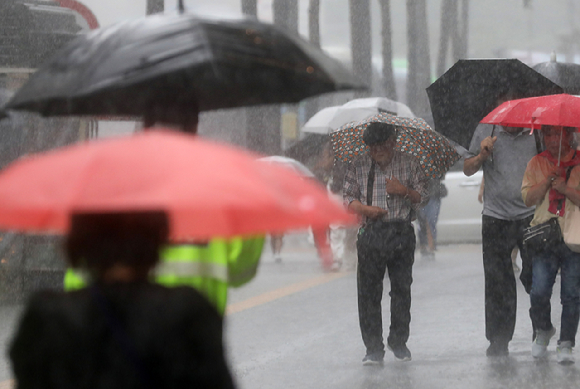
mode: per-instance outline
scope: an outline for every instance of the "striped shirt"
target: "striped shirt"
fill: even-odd
[[[390,211],[382,218],[386,221],[401,220],[414,220],[416,211],[428,203],[428,178],[423,172],[417,159],[405,153],[395,151],[390,164],[383,170],[375,163],[375,175],[372,200],[372,205]],[[367,205],[367,191],[368,175],[373,161],[368,153],[356,159],[348,166],[344,181],[343,192],[344,205],[348,206],[351,202],[357,200]],[[418,192],[421,196],[421,202],[414,204],[408,199],[401,195],[388,195],[386,191],[386,179],[397,178],[402,185]]]

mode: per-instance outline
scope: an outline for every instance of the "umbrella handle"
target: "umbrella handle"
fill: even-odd
[[[490,136],[491,136],[492,139],[493,137],[495,132],[496,126],[497,125],[493,124],[492,131]],[[493,163],[493,151],[492,151],[489,157],[490,164],[491,163]]]
[[[557,166],[560,167],[561,154],[562,146],[563,135],[564,129],[562,129],[560,137],[559,148],[558,157],[558,161]]]

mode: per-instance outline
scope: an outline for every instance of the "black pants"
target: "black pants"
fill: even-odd
[[[523,229],[529,226],[532,216],[520,220],[510,221],[483,215],[482,222],[483,258],[485,284],[485,300],[486,338],[491,342],[501,342],[506,343],[511,341],[514,331],[516,319],[517,300],[516,291],[516,283],[511,258],[511,253],[516,244],[519,248],[522,259],[522,268],[520,279],[525,289],[529,293],[531,289],[531,268],[532,264],[531,257],[526,251],[522,243]]]
[[[409,336],[412,272],[412,266],[414,261],[415,241],[415,235],[413,227],[409,222],[384,222],[365,226],[364,230],[359,236],[357,242],[358,261],[357,282],[359,319],[363,341],[367,349],[367,354],[379,353],[384,354],[381,301],[383,293],[383,281],[387,268],[391,285],[390,298],[391,322],[389,335],[387,340],[388,344],[395,347],[406,343]]]

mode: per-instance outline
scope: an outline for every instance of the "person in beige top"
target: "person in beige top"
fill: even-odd
[[[557,349],[557,361],[564,364],[574,363],[573,351],[580,313],[580,254],[570,250],[563,241],[533,252],[532,287],[530,295],[531,305],[530,314],[536,334],[532,347],[532,355],[536,358],[546,358],[549,341],[556,331],[551,322],[551,311],[550,300],[558,269],[561,274],[561,301],[562,307],[561,326]],[[558,218],[561,227],[563,227],[565,212],[576,204],[580,206],[580,160],[580,152],[572,147],[573,135],[577,128],[555,126],[541,126],[546,150],[533,158],[528,164],[523,178],[521,191],[524,202],[528,207],[536,206],[531,226],[545,222],[552,218]]]

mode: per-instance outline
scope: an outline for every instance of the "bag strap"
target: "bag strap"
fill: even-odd
[[[374,160],[373,160],[368,174],[367,191],[367,205],[370,206],[372,205],[373,194],[375,175],[375,168],[376,164]]]
[[[568,181],[571,174],[571,170],[576,166],[569,166],[566,168],[565,181],[567,184],[567,180]],[[563,199],[559,199],[558,202],[557,208],[558,216],[562,207],[563,201],[564,203],[565,198]],[[576,157],[577,151],[575,151],[573,156],[572,159],[573,159]]]

